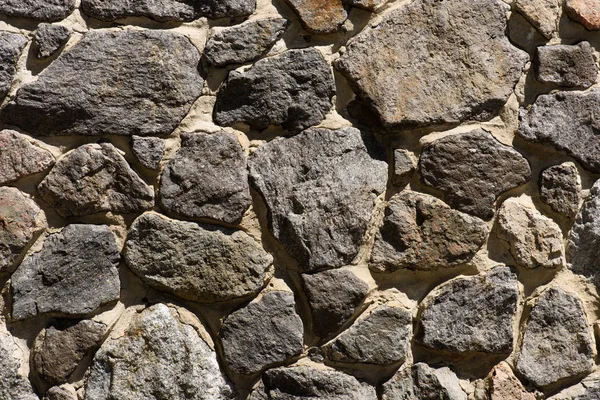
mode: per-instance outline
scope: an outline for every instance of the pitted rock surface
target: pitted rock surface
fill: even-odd
[[[423,363],[416,363],[412,367],[402,369],[398,372],[388,381],[383,384],[382,389],[382,400],[416,399],[423,400],[435,400],[439,399],[450,400],[467,400],[467,394],[460,388],[459,380],[454,372],[447,367],[434,369]]]
[[[551,39],[558,26],[558,22],[562,4],[562,0],[515,0],[514,5],[515,9],[523,15],[546,39]]]
[[[490,400],[506,400],[510,399],[519,400],[536,400],[535,394],[527,392],[527,391],[519,380],[514,374],[511,368],[507,363],[503,361],[496,366],[490,374],[489,378],[490,392]]]
[[[21,362],[17,355],[19,351],[14,339],[10,333],[4,332],[0,332],[0,398],[7,400],[39,400],[32,387],[27,377],[23,375],[19,372]]]
[[[54,156],[48,151],[32,143],[28,137],[11,130],[0,131],[0,185],[12,182],[28,176],[42,172],[54,165],[55,161]]]
[[[66,26],[43,23],[38,26],[35,32],[35,40],[37,48],[36,57],[39,59],[47,58],[54,54],[59,48],[67,42],[71,35],[72,30]]]
[[[344,8],[343,0],[286,0],[286,2],[298,15],[303,26],[308,32],[316,34],[326,34],[336,32],[341,26],[347,18],[348,14]]]
[[[0,31],[0,99],[3,99],[7,94],[11,88],[16,70],[16,65],[23,50],[28,42],[27,38],[23,35],[4,31]],[[0,11],[3,4],[0,2]],[[14,0],[20,2],[23,0]]]
[[[570,162],[566,162],[561,164],[550,167],[542,171],[540,182],[540,197],[543,202],[547,204],[556,212],[568,218],[574,218],[577,214],[582,198],[581,192],[582,188],[580,175],[574,163]]]
[[[593,0],[566,0],[565,5],[565,9],[570,19],[580,23],[588,29],[591,30],[600,30],[600,4]]]
[[[15,17],[27,18],[39,21],[52,22],[61,20],[67,17],[75,8],[76,0],[2,0],[0,3],[0,14]]]
[[[158,170],[164,155],[166,145],[163,139],[155,137],[143,137],[135,135],[132,138],[132,149],[134,154],[140,163],[149,169]]]
[[[598,74],[598,65],[591,45],[587,42],[581,42],[577,45],[563,45],[541,46],[537,48],[536,71],[536,76],[539,81],[545,83],[550,83],[565,87],[572,87],[587,88],[593,85],[596,81]]]

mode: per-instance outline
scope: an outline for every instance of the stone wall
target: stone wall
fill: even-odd
[[[599,399],[600,383],[596,341],[600,332],[600,182],[600,94],[598,80],[600,9],[593,0],[0,0],[0,308],[0,400],[348,399]]]

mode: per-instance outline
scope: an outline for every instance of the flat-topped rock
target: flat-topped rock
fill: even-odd
[[[27,18],[39,21],[52,22],[61,20],[67,17],[75,8],[76,4],[76,0],[2,0],[0,3],[0,14],[6,15],[12,17],[16,17]]]
[[[587,42],[581,42],[576,45],[563,45],[541,46],[537,48],[536,69],[536,78],[543,83],[551,83],[563,87],[570,87],[587,88],[593,85],[596,81],[598,74],[598,65],[591,45]]]

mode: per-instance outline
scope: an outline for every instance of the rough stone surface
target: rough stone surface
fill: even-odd
[[[498,0],[474,0],[467,2],[460,0],[443,1],[431,0],[417,0],[390,12],[377,27],[369,29],[357,36],[335,65],[356,87],[361,97],[369,102],[386,126],[414,127],[434,124],[455,123],[467,120],[488,120],[505,104],[512,91],[529,56],[512,46],[505,35],[507,5]]]
[[[147,213],[138,218],[131,227],[124,255],[127,265],[148,285],[157,290],[167,292],[187,300],[202,302],[218,302],[246,296],[257,293],[264,284],[267,271],[273,259],[250,237],[242,231],[235,231],[214,226],[171,220],[154,213]]]
[[[53,155],[48,151],[32,143],[27,136],[18,133],[10,130],[4,130],[0,132],[0,185],[15,181],[27,176],[42,172],[52,166],[55,162]]]
[[[456,374],[447,367],[434,369],[423,363],[418,363],[409,368],[402,369],[398,372],[388,381],[383,384],[381,400],[401,400],[408,399],[431,400],[443,399],[446,400],[467,400],[467,395],[461,388]]]
[[[540,197],[543,202],[547,204],[556,212],[568,218],[574,218],[577,214],[582,198],[581,192],[582,188],[579,173],[574,163],[569,162],[550,167],[542,171],[540,182]]]
[[[76,0],[0,0],[0,14],[15,17],[20,17],[27,18],[39,21],[52,22],[61,20],[68,16],[74,9],[76,4]]]
[[[343,0],[286,0],[286,2],[297,14],[303,26],[308,32],[316,34],[325,34],[332,33],[340,29],[341,26],[348,16],[343,4]]]
[[[40,136],[55,135],[166,135],[171,133],[187,113],[194,101],[200,96],[203,82],[197,69],[200,56],[197,50],[185,36],[168,31],[134,30],[98,30],[89,32],[76,44],[44,70],[36,81],[23,85],[19,90],[16,97],[3,111],[1,116],[2,122],[19,127]]]
[[[403,149],[395,149],[394,152],[394,167],[392,179],[393,185],[399,187],[403,187],[408,184],[414,173],[416,169],[416,163],[414,157],[410,151]]]
[[[531,169],[528,162],[521,154],[511,147],[501,143],[485,130],[479,129],[467,133],[452,135],[439,139],[428,145],[423,149],[420,162],[420,170],[423,180],[426,184],[442,191],[451,206],[484,219],[491,219],[494,214],[494,201],[501,193],[527,182],[531,177]]]
[[[41,23],[35,31],[35,40],[37,48],[36,57],[40,59],[46,58],[52,55],[63,45],[67,42],[72,33],[71,29],[65,26],[45,23]]]
[[[27,377],[19,373],[21,361],[17,356],[19,350],[12,336],[8,333],[0,332],[0,398],[7,400],[39,400],[38,396],[34,393],[33,389]]]
[[[513,320],[517,307],[519,292],[516,276],[506,267],[497,267],[489,273],[473,277],[461,277],[441,286],[439,290],[424,303],[423,310],[418,329],[418,342],[424,346],[432,349],[449,351],[453,353],[462,354],[470,352],[477,352],[493,354],[509,354],[513,348]]]
[[[240,222],[245,212],[251,204],[247,174],[247,155],[235,135],[227,132],[211,133],[194,133],[181,135],[181,148],[164,168],[160,183],[160,204],[168,213],[185,218],[207,218],[235,225]]]
[[[544,267],[549,268],[559,268],[565,265],[563,237],[560,227],[551,219],[541,214],[534,208],[523,205],[517,199],[511,198],[504,202],[498,213],[498,229],[497,234],[499,238],[507,242],[510,247],[510,252],[517,265],[528,268]]]
[[[369,290],[368,285],[357,277],[350,271],[346,269],[340,269],[302,275],[303,286],[307,297],[312,319],[313,332],[320,337],[327,337],[341,327],[354,313],[361,304]]]
[[[278,291],[266,292],[261,298],[230,314],[225,320],[219,334],[222,340],[225,359],[230,370],[238,374],[249,375],[257,372],[266,367],[286,360],[293,356],[301,353],[303,349],[303,325],[300,315],[296,314],[294,296],[291,292]]]
[[[165,151],[165,142],[163,139],[154,137],[143,137],[135,135],[132,138],[132,149],[134,154],[140,163],[148,169],[157,170],[163,158]]]
[[[444,267],[451,267],[469,262],[487,239],[488,231],[486,223],[480,219],[452,209],[440,200],[432,196],[415,192],[403,191],[390,199],[386,208],[383,224],[377,233],[371,259],[370,268],[378,272],[392,272],[401,268],[428,270]]]
[[[542,35],[550,40],[557,29],[562,4],[562,0],[516,0],[513,4],[516,10],[522,14]]]
[[[530,314],[525,330],[516,366],[516,370],[531,383],[543,389],[547,389],[558,383],[567,382],[590,372],[594,364],[594,342],[581,300],[575,295],[567,292],[560,288],[552,287],[544,292],[538,299]]]
[[[587,88],[593,85],[596,81],[598,74],[598,66],[594,56],[593,50],[588,42],[581,42],[577,45],[563,45],[543,46],[537,47],[536,72],[536,76],[539,81],[545,83],[550,83],[565,87],[572,87]]]
[[[59,160],[51,171],[39,185],[38,190],[42,198],[52,206],[57,213],[64,217],[88,215],[101,212],[135,213],[150,209],[154,206],[154,192],[131,168],[118,150],[109,143],[83,145]]]
[[[490,396],[490,400],[536,400],[535,394],[527,392],[519,380],[514,374],[510,366],[505,362],[500,362],[492,371],[489,376]]]
[[[289,131],[297,132],[320,123],[333,106],[331,100],[335,92],[333,77],[329,66],[319,51],[310,49],[289,50],[277,56],[257,61],[247,72],[232,71],[218,93],[215,108],[215,120],[218,125],[229,126],[239,123],[245,123],[255,130],[263,130],[272,125],[280,126]]]
[[[43,400],[78,400],[77,395],[74,393],[62,387],[54,386],[48,390]]]
[[[74,317],[92,313],[101,306],[118,299],[120,294],[120,281],[117,268],[120,258],[119,250],[114,236],[107,225],[95,225],[73,224],[64,228],[61,232],[52,234],[47,237],[41,250],[27,257],[13,274],[11,278],[11,284],[13,299],[12,316],[16,321],[48,313],[69,317]]]
[[[351,6],[353,6],[365,9],[371,11],[373,11],[382,6],[388,2],[388,0],[346,0],[345,3]]]
[[[249,166],[251,183],[264,199],[269,211],[269,226],[273,234],[298,261],[302,270],[311,271],[323,268],[339,267],[350,263],[357,254],[372,214],[375,196],[385,191],[388,172],[388,164],[377,159],[371,138],[354,128],[344,128],[336,131],[325,129],[310,129],[292,138],[275,140],[259,147],[249,160]]]
[[[224,66],[230,64],[243,64],[255,60],[267,52],[284,33],[288,25],[288,20],[281,18],[269,18],[249,22],[245,24],[221,30],[211,36],[207,43],[203,53],[209,63],[218,66]]]
[[[220,370],[215,351],[201,338],[195,328],[178,320],[176,311],[161,303],[146,309],[134,317],[122,336],[106,340],[95,356],[86,388],[85,400],[133,399],[166,400],[176,399],[197,400],[230,399],[234,397],[233,391],[226,378]]]
[[[588,29],[591,30],[600,30],[600,4],[594,0],[566,0],[565,5],[565,9],[570,19],[580,23]]]
[[[0,99],[3,99],[10,90],[16,70],[16,64],[22,52],[28,41],[26,37],[20,34],[11,33],[3,31],[0,31]],[[2,4],[0,1],[0,11],[1,13]],[[21,2],[23,0],[14,0],[17,2]]]

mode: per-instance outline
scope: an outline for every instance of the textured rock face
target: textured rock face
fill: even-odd
[[[246,123],[254,130],[263,130],[272,125],[280,126],[289,131],[297,132],[320,123],[333,106],[331,100],[335,92],[333,77],[329,66],[319,52],[314,49],[303,49],[301,50],[289,50],[280,55],[258,61],[246,72],[232,71],[218,93],[215,108],[215,120],[218,125],[229,126],[239,123]]]
[[[453,210],[435,197],[415,192],[404,192],[393,196],[386,207],[384,221],[376,236],[371,259],[371,269],[378,272],[392,272],[401,268],[428,270],[444,267],[452,267],[469,261],[488,238],[488,227],[481,219]]]
[[[23,50],[27,43],[26,37],[20,34],[11,33],[3,31],[0,34],[0,99],[4,98],[10,89],[16,69],[17,62]],[[0,3],[0,13],[1,11],[2,3]],[[14,0],[19,2],[22,0]]]
[[[568,45],[542,46],[537,48],[536,76],[539,81],[545,83],[551,83],[565,87],[574,87],[587,88],[594,84],[597,78],[598,72],[598,66],[593,53],[593,50],[588,42],[582,42],[577,45],[572,46]]]
[[[34,20],[50,22],[62,20],[70,14],[75,9],[76,0],[2,0],[0,3],[0,14],[15,17],[29,18]]]
[[[121,337],[106,340],[95,356],[86,388],[85,400],[129,399],[138,398],[157,400],[182,399],[196,400],[233,399],[233,391],[224,375],[220,371],[215,352],[198,334],[194,327],[183,323],[178,320],[176,311],[162,304],[158,304],[147,309],[135,316]]]
[[[70,28],[60,25],[56,25],[45,23],[41,23],[35,31],[35,40],[37,47],[36,57],[40,59],[46,58],[52,55],[63,45],[67,42],[72,32]]]
[[[506,400],[510,399],[519,400],[535,400],[535,397],[533,393],[528,393],[519,380],[514,374],[510,366],[505,362],[500,362],[490,374],[490,400]]]
[[[365,9],[371,11],[373,11],[382,6],[388,2],[388,0],[346,0],[345,3],[351,6],[353,6]]]
[[[600,30],[600,4],[599,4],[593,0],[566,0],[565,5],[565,9],[570,19],[580,23],[588,29],[591,30]]]
[[[600,270],[597,263],[600,256],[600,181],[597,181],[590,191],[590,196],[584,203],[576,218],[575,222],[571,230],[567,247],[567,254],[570,265],[573,272],[584,276],[591,279],[595,284],[600,284]]]
[[[58,161],[48,176],[40,183],[38,190],[43,199],[47,202],[62,216],[80,216],[109,211],[120,213],[129,213],[140,212],[152,208],[154,204],[154,192],[131,168],[118,150],[112,145],[108,143],[82,145]]]
[[[269,210],[270,228],[273,234],[298,261],[303,271],[312,271],[322,268],[339,267],[349,263],[357,254],[371,216],[375,197],[385,190],[387,179],[387,164],[374,158],[369,138],[354,128],[344,128],[336,131],[325,129],[311,129],[291,138],[272,141],[258,148],[249,160],[251,183],[264,199]]]
[[[264,284],[267,270],[272,262],[272,257],[261,248],[255,241],[242,231],[235,231],[214,226],[171,220],[152,213],[147,213],[138,218],[131,227],[124,255],[129,268],[152,288],[170,293],[187,300],[202,302],[215,302],[224,301],[257,293]]]
[[[44,400],[78,400],[76,393],[70,391],[66,389],[61,387],[56,386],[49,389]]]
[[[453,400],[467,400],[467,394],[461,389],[457,376],[450,369],[446,367],[434,369],[423,363],[414,364],[411,368],[402,369],[388,381],[383,384],[382,396],[382,400],[418,399],[423,400],[434,400],[438,399]]]
[[[342,0],[286,0],[286,2],[298,15],[303,26],[308,32],[316,34],[323,34],[332,33],[338,30],[347,18],[348,14],[344,8]]]
[[[48,151],[32,143],[26,136],[10,130],[0,131],[0,185],[15,181],[27,176],[42,172],[52,166],[55,162],[53,155]]]
[[[0,398],[7,400],[38,400],[28,379],[19,373],[20,365],[20,359],[15,355],[20,352],[13,338],[9,333],[0,332]]]
[[[568,293],[561,289],[553,287],[547,290],[540,296],[532,310],[525,329],[522,344],[515,369],[529,381],[544,390],[561,381],[569,381],[583,374],[589,373],[593,367],[594,343],[581,301],[576,295]]]
[[[527,59],[527,55],[511,45],[505,35],[507,6],[499,0],[449,1],[419,0],[410,3],[392,12],[376,27],[361,34],[349,45],[347,50],[335,65],[357,87],[359,95],[371,104],[386,126],[410,127],[446,123],[455,123],[471,119],[486,120],[496,114],[509,97]],[[430,101],[433,93],[437,101]],[[491,62],[495,68],[488,68]]]
[[[75,317],[93,312],[101,306],[119,298],[120,290],[120,282],[117,267],[120,256],[114,235],[106,225],[93,225],[73,224],[66,227],[59,233],[52,234],[47,237],[41,250],[25,259],[11,277],[11,285],[13,298],[12,317],[17,320],[50,313],[68,317]]]
[[[154,170],[158,169],[165,152],[165,143],[163,139],[152,137],[142,137],[135,135],[132,138],[132,150],[139,162],[147,168]]]
[[[466,133],[448,136],[437,140],[425,147],[422,152],[420,163],[420,171],[424,182],[428,185],[443,191],[450,205],[460,210],[484,219],[491,219],[494,214],[494,201],[501,193],[527,182],[531,176],[531,169],[526,159],[514,149],[499,142],[487,131],[479,129]]]
[[[509,354],[513,348],[513,320],[517,307],[519,292],[515,275],[506,267],[497,267],[486,275],[463,278],[458,278],[442,286],[439,291],[425,302],[419,326],[418,342],[426,347],[438,350],[445,350],[456,353],[478,352],[496,354]]]
[[[395,149],[394,152],[394,170],[392,178],[392,182],[395,186],[402,187],[406,185],[410,180],[414,174],[416,167],[416,163],[413,156],[409,151],[402,149]]]
[[[292,293],[280,291],[266,292],[261,298],[252,302],[245,307],[230,314],[225,320],[219,334],[222,339],[225,359],[230,370],[238,374],[248,375],[255,373],[268,366],[285,361],[293,356],[301,353],[303,348],[303,324],[300,316],[296,313],[294,297]]]
[[[181,148],[168,164],[163,171],[160,184],[160,204],[168,213],[187,218],[207,218],[231,224],[239,223],[251,203],[246,166],[246,154],[235,135],[227,132],[220,132],[211,134],[203,133],[181,134]]]
[[[522,14],[542,35],[548,39],[552,38],[553,33],[557,30],[558,21],[562,4],[562,0],[517,0],[513,3],[516,10]]]
[[[574,218],[578,211],[582,199],[581,192],[581,180],[578,170],[574,163],[570,162],[566,162],[562,164],[550,167],[542,171],[540,183],[540,197],[543,202],[547,204],[556,212],[568,218]]]
[[[133,30],[111,31],[98,30],[87,33],[84,38],[42,72],[37,80],[21,87],[15,99],[3,111],[1,118],[4,123],[17,126],[41,136],[52,135],[163,135],[170,134],[187,113],[192,104],[200,95],[203,82],[197,70],[200,54],[187,38],[179,34],[166,31]]]

